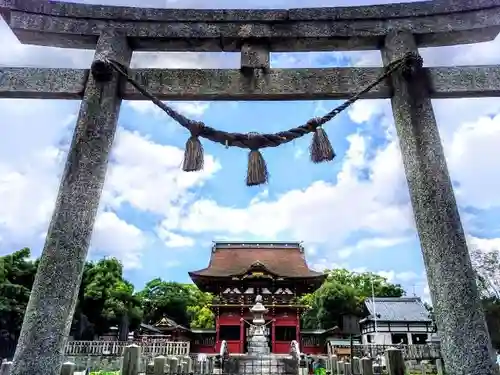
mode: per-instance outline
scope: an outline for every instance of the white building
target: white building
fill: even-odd
[[[420,298],[416,297],[402,297],[400,298],[369,298],[365,300],[365,309],[366,317],[360,321],[362,344],[390,345],[397,344],[404,344],[408,345],[417,344],[425,344],[427,340],[434,331],[435,327],[429,313]]]

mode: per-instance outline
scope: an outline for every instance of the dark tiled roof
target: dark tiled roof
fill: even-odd
[[[420,298],[416,297],[403,297],[399,298],[375,298],[375,309],[371,298],[365,299],[365,305],[370,313],[369,320],[373,320],[376,312],[377,320],[383,321],[418,322],[430,322],[431,320],[429,313]]]
[[[155,325],[155,327],[169,328],[174,329],[176,328],[184,330],[189,330],[188,328],[181,325],[180,325],[173,320],[167,317],[162,317]]]
[[[142,323],[140,324],[140,328],[142,328],[149,331],[162,334],[162,331],[151,325],[146,324]]]
[[[208,267],[197,271],[189,272],[190,276],[228,277],[234,275],[240,275],[244,273],[253,266],[260,265],[272,273],[282,277],[302,278],[313,277],[322,277],[323,273],[317,272],[309,269],[305,259],[302,247],[298,244],[294,246],[290,246],[290,244],[270,243],[259,244],[257,243],[244,244],[240,243],[226,243],[220,247],[214,246]]]

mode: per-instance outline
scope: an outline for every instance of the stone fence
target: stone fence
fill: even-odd
[[[441,358],[440,345],[428,343],[428,344],[398,345],[363,345],[355,344],[351,346],[349,345],[338,345],[332,346],[330,355],[337,354],[336,349],[352,349],[353,356],[358,357],[366,357],[375,358],[379,356],[383,356],[388,349],[396,347],[402,351],[406,361],[413,360],[417,361],[426,360],[433,360]]]
[[[142,352],[142,348],[137,345],[130,345],[124,348],[123,357],[108,357],[92,363],[81,361],[82,357],[66,358],[70,360],[63,364],[61,370],[61,375],[81,375],[91,373],[131,375],[184,375],[257,375],[244,367],[233,366],[229,369],[219,355],[193,357],[187,356],[160,356],[152,357]],[[336,356],[323,356],[309,357],[301,356],[298,367],[287,366],[276,372],[269,372],[269,374],[294,375],[308,375],[318,368],[323,369],[323,374],[330,375],[373,375],[384,374],[391,375],[412,374],[416,372],[423,375],[445,375],[442,360],[426,361],[415,363],[405,361],[403,349],[393,348],[386,349],[383,362],[366,357],[354,357],[342,360]],[[5,362],[1,364],[0,375],[9,375],[13,362]],[[263,356],[263,361],[269,360],[268,356]],[[312,367],[310,362],[314,362]],[[89,357],[93,359],[98,357]]]

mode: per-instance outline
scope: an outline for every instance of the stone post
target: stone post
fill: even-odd
[[[12,363],[11,361],[8,361],[1,363],[0,368],[0,375],[10,375],[11,373]]]
[[[417,70],[411,77],[405,77],[399,72],[391,76],[394,93],[391,102],[415,219],[420,241],[439,332],[441,339],[441,345],[446,371],[451,374],[466,374],[485,375],[498,374],[491,356],[492,348],[479,298],[473,270],[438,130],[427,88],[427,79],[421,70]],[[386,38],[382,56],[385,64],[398,59],[408,52],[418,52],[414,36],[407,32],[391,32]]]
[[[352,374],[355,375],[360,375],[360,359],[357,357],[353,357],[352,360]]]
[[[177,373],[178,369],[178,367],[179,361],[177,357],[170,357],[169,360],[169,372],[170,374],[174,374]]]
[[[371,358],[363,357],[360,361],[360,369],[361,375],[373,375],[373,362]]]
[[[425,361],[421,361],[420,365],[421,375],[427,375],[427,369]]]
[[[70,328],[82,275],[106,173],[109,155],[115,133],[121,100],[118,94],[119,79],[117,74],[113,74],[109,82],[98,82],[90,75],[85,90],[76,127],[60,185],[56,203],[27,308],[13,362],[12,375],[31,375],[35,374],[58,375],[63,361],[64,350]],[[98,41],[95,54],[95,61],[107,56],[128,66],[131,58],[131,52],[126,38],[118,35],[111,31],[104,31]]]
[[[222,359],[220,355],[217,355],[214,360],[214,364],[212,372],[212,374],[217,375],[221,375],[222,373]]]
[[[181,360],[180,367],[180,372],[183,374],[187,374],[189,372],[188,369],[188,363],[186,358],[184,358]]]
[[[330,364],[331,368],[332,374],[338,374],[337,367],[337,361],[338,359],[336,355],[332,355],[330,358],[331,366]]]
[[[301,354],[300,356],[299,365],[299,369],[298,374],[301,375],[308,375],[309,371],[308,370],[308,362],[304,354]]]
[[[157,356],[159,357],[154,358],[153,373],[155,375],[164,375],[165,373],[166,361],[166,357],[162,356]]]
[[[337,374],[339,375],[343,375],[345,374],[344,365],[344,360],[343,362],[342,360],[337,362]]]
[[[193,360],[190,356],[186,356],[185,355],[184,360],[186,363],[186,373],[192,373],[193,371]]]
[[[343,374],[346,375],[352,375],[352,364],[348,362],[345,362],[344,365],[344,370]]]
[[[438,358],[435,362],[437,373],[437,375],[444,375],[444,371],[443,366],[442,359]]]
[[[406,368],[405,365],[403,353],[402,351],[396,348],[391,348],[386,350],[385,357],[386,355],[387,369],[388,375],[405,375]]]
[[[60,375],[73,375],[75,371],[76,367],[76,366],[74,363],[70,362],[66,362],[62,364]]]
[[[141,352],[141,347],[133,344],[124,348],[123,357],[120,375],[139,375],[139,367]]]

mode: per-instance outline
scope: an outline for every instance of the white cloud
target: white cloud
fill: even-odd
[[[209,108],[209,103],[205,102],[182,102],[168,103],[172,108],[176,110],[181,114],[187,117],[200,118]],[[162,116],[168,118],[167,114],[164,113],[163,110],[158,107],[150,101],[130,101],[126,103],[136,111],[142,114],[152,114],[155,116]]]
[[[395,271],[377,271],[376,274],[378,274],[380,276],[385,278],[389,282],[393,282],[395,278]]]
[[[98,253],[105,255],[113,256],[119,258],[123,263],[125,269],[141,268],[141,255],[147,243],[146,235],[137,227],[126,222],[118,217],[114,212],[104,211],[99,214],[96,220],[92,240],[92,248],[96,248]]]
[[[423,287],[423,293],[422,297],[421,297],[423,301],[429,303],[427,304],[432,304],[430,293],[430,290],[428,285],[425,285],[424,289]]]
[[[194,240],[189,236],[207,232],[218,238],[298,239],[306,240],[308,244],[326,243],[345,257],[350,249],[343,247],[344,241],[358,230],[370,231],[374,236],[373,242],[357,243],[360,250],[383,247],[382,241],[398,241],[413,224],[397,140],[394,135],[390,105],[385,101],[359,101],[348,111],[352,120],[365,126],[374,120],[387,131],[389,143],[370,160],[366,156],[367,139],[358,135],[353,135],[336,184],[318,181],[303,189],[289,191],[274,199],[269,198],[268,192],[252,200],[247,207],[220,206],[216,200],[196,197],[196,191],[221,167],[213,157],[207,154],[205,171],[187,174],[180,171],[183,151],[175,147],[158,144],[136,133],[119,131],[114,148],[113,157],[103,196],[103,212],[98,216],[94,245],[111,254],[120,254],[130,265],[137,264],[148,240],[140,229],[126,222],[111,211],[127,203],[137,210],[152,213],[163,218],[156,234],[170,247],[193,246]],[[68,140],[68,125],[73,123],[77,104],[48,101],[4,101],[0,102],[0,193],[3,201],[0,210],[0,244],[37,237],[45,230],[52,210],[64,156],[61,144]],[[485,209],[500,204],[496,193],[500,181],[492,171],[497,170],[494,147],[500,140],[500,118],[478,117],[500,112],[499,99],[480,99],[476,100],[437,100],[433,102],[443,138],[452,176],[461,184],[457,192],[459,203]],[[0,57],[0,65],[20,66],[27,65],[88,68],[94,52],[19,45],[4,23],[0,21],[0,32],[4,49],[10,52]],[[218,68],[239,66],[239,54],[155,53],[136,53],[133,58],[133,67],[174,68]],[[426,65],[477,64],[496,63],[500,61],[498,51],[500,37],[493,42],[467,46],[421,50]],[[201,117],[208,107],[208,103],[198,102],[173,104],[186,116]],[[357,57],[357,65],[381,65],[379,52],[350,54]],[[147,102],[129,102],[132,107],[143,114],[155,109]],[[252,3],[265,7],[294,6],[282,1]],[[325,256],[312,267],[321,268],[336,266]],[[189,1],[181,6],[213,7],[215,3]],[[408,272],[385,271],[393,277],[411,278]],[[483,247],[492,246],[496,240],[477,239]],[[141,5],[167,6],[166,2],[152,0]],[[359,177],[361,168],[369,170],[369,181]],[[324,108],[318,106],[317,111],[324,112]]]
[[[53,101],[28,101],[6,100],[0,102],[0,193],[2,197],[0,208],[0,246],[8,252],[14,246],[34,246],[34,252],[38,253],[44,239],[50,218],[53,210],[61,172],[64,163],[69,135],[75,119],[76,103],[66,105]],[[136,268],[141,266],[141,255],[146,249],[148,242],[145,233],[135,226],[125,221],[109,209],[118,208],[123,201],[158,214],[164,205],[169,206],[173,201],[185,199],[189,194],[189,189],[201,186],[205,180],[220,167],[210,155],[206,155],[206,169],[201,173],[183,173],[179,170],[184,151],[174,147],[159,145],[137,134],[120,129],[112,153],[112,159],[104,189],[103,200],[96,222],[92,242],[92,251],[98,254],[115,256],[122,260],[126,268]],[[187,237],[174,236],[166,243],[170,246],[189,245]]]
[[[470,246],[470,249],[477,249],[485,252],[500,251],[500,238],[480,238],[472,236],[468,236],[468,242]]]
[[[178,203],[188,199],[189,189],[195,189],[203,185],[205,181],[220,169],[220,164],[210,155],[205,155],[205,163],[203,171],[186,173],[180,169],[185,151],[175,147],[156,143],[134,132],[120,130],[117,135],[113,152],[113,161],[106,182],[104,194],[104,202],[116,208],[124,203],[128,203],[138,210],[164,215],[168,214]]]
[[[172,232],[167,231],[160,227],[157,231],[158,237],[163,240],[166,246],[172,248],[183,248],[190,247],[194,246],[195,242],[193,238],[185,236],[180,235]]]
[[[315,246],[311,245],[312,246],[307,246],[305,249],[306,254],[310,256],[315,256],[317,253],[317,248]]]
[[[294,157],[295,159],[299,159],[303,157],[305,153],[305,150],[303,148],[297,147],[296,146],[294,153]]]
[[[168,268],[175,268],[181,265],[182,263],[180,261],[176,260],[174,260],[166,262],[165,267]]]
[[[419,279],[419,275],[413,271],[403,271],[405,272],[400,272],[396,273],[395,278],[397,280],[399,280],[405,282],[413,280]]]
[[[37,165],[28,162],[20,163],[9,163],[5,160],[0,161],[0,195],[2,199],[0,206],[0,232],[5,239],[9,237],[9,242],[14,242],[22,241],[29,232],[32,238],[38,234],[47,223],[47,219],[50,215],[53,209],[58,181],[56,172],[60,163],[62,154],[58,149],[47,147],[32,154],[33,159],[37,161]]]
[[[500,176],[495,172],[499,166],[499,160],[495,157],[500,143],[500,113],[493,117],[482,117],[472,123],[463,123],[453,135],[451,141],[447,146],[448,162],[452,177],[459,182],[459,186],[456,190],[457,197],[463,205],[468,205],[483,209],[500,206]]]
[[[288,191],[274,200],[265,199],[253,200],[246,208],[236,208],[218,205],[216,201],[202,198],[181,210],[170,211],[167,219],[163,221],[162,226],[166,231],[179,229],[185,232],[196,233],[207,232],[245,237],[250,236],[270,240],[284,238],[291,240],[305,240],[308,244],[321,243],[329,243],[332,247],[340,246],[347,237],[356,230],[364,230],[382,234],[394,234],[403,232],[412,226],[409,206],[393,204],[387,199],[385,179],[393,176],[388,172],[400,173],[397,159],[389,159],[385,165],[376,162],[377,158],[385,158],[384,150],[380,152],[373,161],[367,161],[365,151],[365,139],[358,135],[351,135],[349,139],[350,145],[336,185],[318,180],[305,189]],[[359,169],[367,167],[372,171],[370,180],[359,179]]]
[[[378,249],[388,248],[396,246],[408,241],[411,238],[405,237],[376,237],[364,239],[359,241],[353,246],[346,247],[339,250],[338,253],[339,258],[344,259],[349,257],[354,253],[373,251],[375,251]]]
[[[322,272],[327,269],[331,270],[332,269],[344,268],[348,269],[349,267],[350,266],[346,263],[341,263],[331,262],[329,259],[325,258],[319,258],[321,259],[317,259],[314,263],[309,264],[310,268],[319,272]]]

